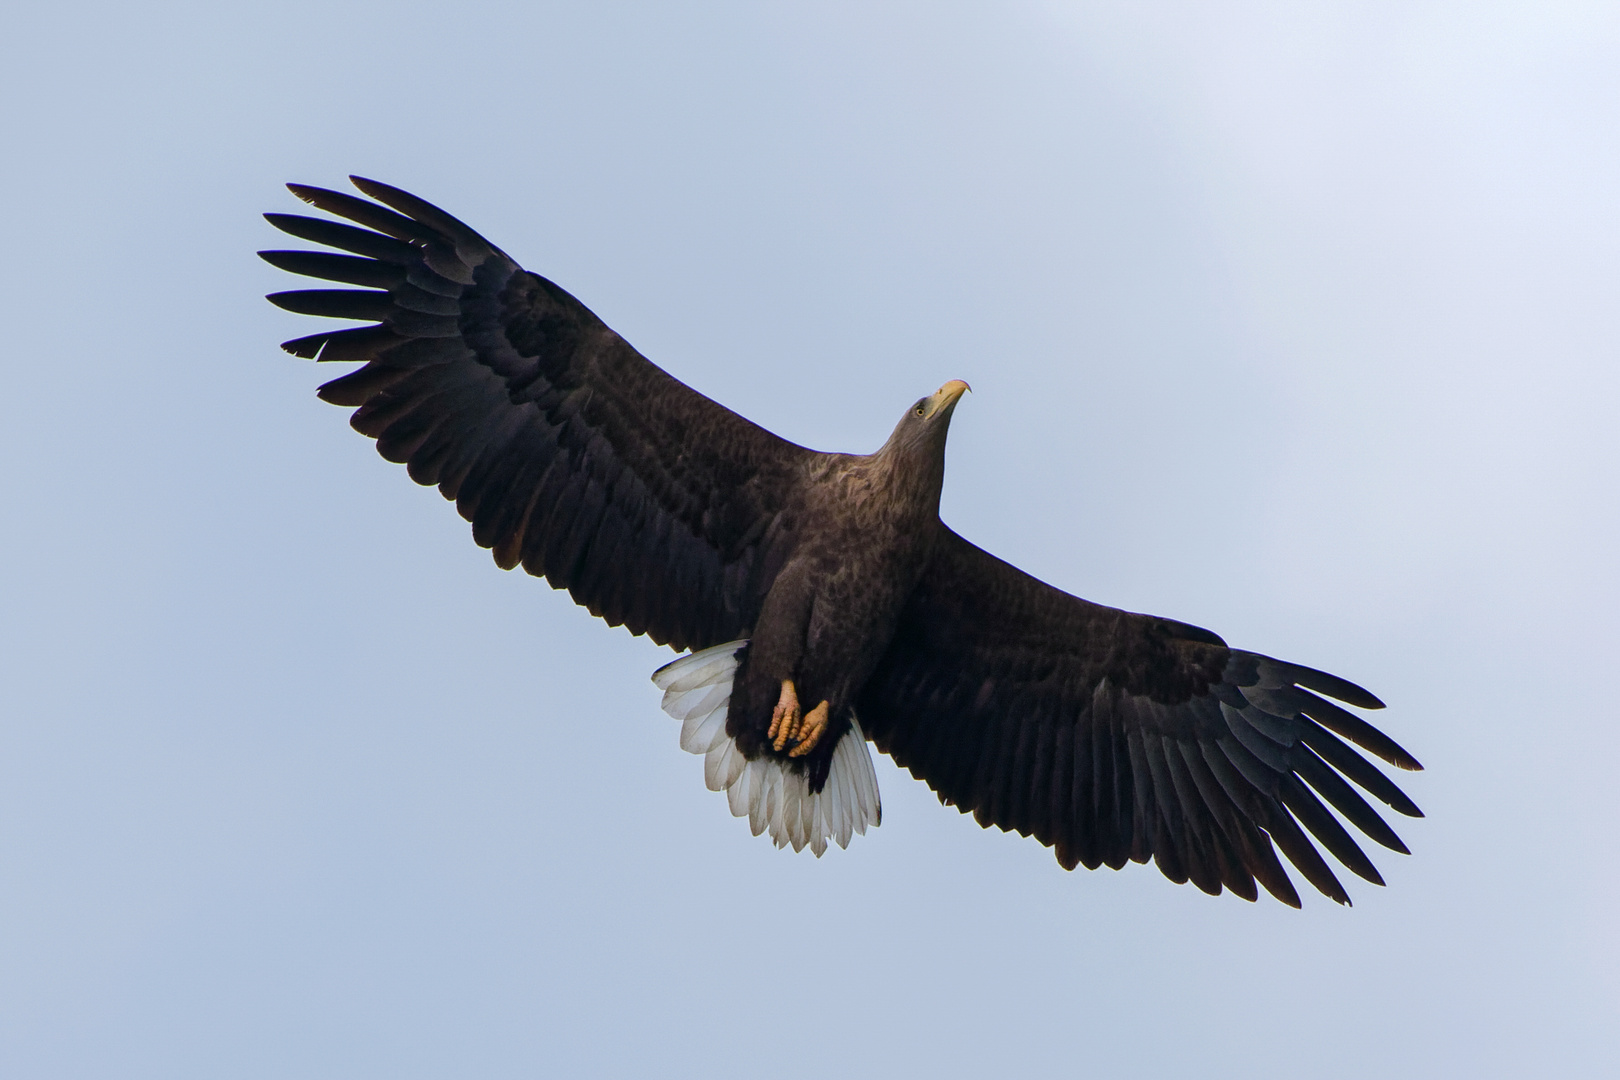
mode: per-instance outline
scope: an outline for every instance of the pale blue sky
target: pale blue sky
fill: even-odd
[[[1028,1074],[1367,1077],[1598,1075],[1620,1050],[1615,661],[1620,304],[1620,14],[1600,3],[369,4],[289,1],[272,5],[58,3],[8,12],[0,41],[5,369],[0,586],[0,1072],[9,1077],[979,1076]],[[975,386],[954,421],[943,516],[969,538],[1056,584],[1096,600],[1207,625],[1234,643],[1348,675],[1390,702],[1379,722],[1430,767],[1404,784],[1430,817],[1398,824],[1415,855],[1376,854],[1389,888],[1353,881],[1354,909],[1208,898],[1147,868],[1067,874],[1033,841],[981,830],[880,758],[884,826],[818,862],[751,837],[684,752],[647,676],[671,654],[599,623],[540,582],[497,570],[450,507],[410,482],[312,394],[323,373],[274,347],[311,327],[260,299],[288,282],[251,253],[284,242],[257,214],[298,209],[281,181],[337,185],[354,171],[435,200],[578,296],[671,373],[777,432],[822,449],[873,449],[911,399],[956,376]],[[785,943],[764,928],[782,908],[815,915],[811,940]]]

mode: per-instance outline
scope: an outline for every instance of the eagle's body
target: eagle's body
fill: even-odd
[[[683,720],[682,747],[705,756],[705,778],[757,832],[817,853],[878,821],[880,809],[866,738],[981,823],[1037,836],[1067,868],[1155,861],[1169,878],[1254,899],[1256,881],[1285,902],[1299,904],[1273,844],[1324,894],[1349,901],[1304,829],[1355,873],[1381,884],[1377,871],[1318,796],[1381,845],[1406,849],[1348,781],[1409,816],[1419,811],[1396,786],[1334,733],[1405,769],[1419,766],[1401,747],[1328,697],[1367,709],[1382,706],[1370,693],[1335,676],[1234,649],[1200,628],[1096,605],[1049,587],[962,540],[938,519],[948,422],[967,384],[953,381],[909,407],[886,444],[872,455],[821,454],[784,441],[686,387],[645,359],[560,287],[527,271],[456,219],[397,189],[356,179],[380,204],[295,185],[295,194],[368,228],[268,214],[284,232],[353,253],[263,252],[273,265],[370,290],[309,290],[271,297],[293,312],[373,320],[377,325],[288,341],[289,352],[366,366],[321,388],[326,401],[357,407],[352,424],[416,479],[452,499],[499,564],[543,576],[609,622],[691,653],[656,674],[668,711]]]
[[[943,526],[938,517],[946,428],[960,388],[935,403],[931,398],[908,409],[885,448],[870,456],[833,455],[806,473],[767,544],[779,550],[780,564],[759,609],[730,704],[743,750],[751,756],[767,731],[782,680],[792,680],[805,702],[829,702],[830,726],[820,745],[806,757],[812,789],[819,789],[834,741],[848,730],[848,714],[893,637],[900,615],[934,552]],[[918,413],[932,405],[935,411],[925,418]]]

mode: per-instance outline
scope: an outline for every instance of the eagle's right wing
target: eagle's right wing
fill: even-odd
[[[946,530],[932,564],[901,617],[896,635],[855,708],[877,747],[981,824],[1036,836],[1068,869],[1154,860],[1167,877],[1216,894],[1224,887],[1253,900],[1256,880],[1286,904],[1301,903],[1273,849],[1273,844],[1323,893],[1344,904],[1350,899],[1306,832],[1355,874],[1382,885],[1371,862],[1321,799],[1373,840],[1404,854],[1406,847],[1351,782],[1403,815],[1422,816],[1410,799],[1341,737],[1406,770],[1421,766],[1394,741],[1329,698],[1369,710],[1383,707],[1377,697],[1337,676],[1227,647],[1215,634],[1188,625],[1093,604],[1045,584]]]
[[[762,587],[761,544],[784,501],[815,457],[699,394],[648,361],[561,287],[528,272],[466,225],[422,200],[381,183],[353,177],[356,187],[384,205],[317,188],[289,185],[298,197],[365,228],[315,218],[271,213],[265,217],[285,233],[349,253],[261,251],[269,263],[295,273],[366,288],[286,291],[269,297],[278,307],[304,314],[371,321],[371,327],[323,332],[283,344],[290,353],[322,360],[365,361],[365,366],[320,388],[323,400],[357,408],[350,423],[422,485],[436,485],[472,525],[474,538],[506,569],[521,564],[608,621],[678,648],[704,648],[739,637],[753,624]]]

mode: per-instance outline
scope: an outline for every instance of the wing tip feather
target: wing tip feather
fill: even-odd
[[[281,343],[279,347],[284,351],[299,358],[313,360],[317,358],[329,334],[322,333],[287,340]]]

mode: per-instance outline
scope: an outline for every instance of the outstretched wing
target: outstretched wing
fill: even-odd
[[[322,399],[357,409],[350,422],[422,485],[436,485],[472,525],[474,538],[506,569],[521,564],[606,620],[680,649],[702,648],[742,636],[757,615],[761,540],[814,454],[766,431],[684,385],[648,361],[566,291],[520,266],[466,225],[422,200],[378,182],[351,178],[376,203],[319,188],[288,185],[298,197],[365,228],[322,219],[268,213],[270,223],[294,236],[346,252],[268,251],[260,255],[279,269],[367,288],[273,293],[271,302],[297,313],[372,321],[373,326],[319,333],[283,344],[290,353],[322,360],[365,361],[365,366],[320,388]]]
[[[1422,767],[1388,737],[1329,698],[1371,710],[1383,704],[1366,690],[1326,673],[1229,648],[1208,630],[1092,604],[1048,586],[947,531],[933,563],[902,616],[898,632],[856,707],[876,745],[978,823],[1037,837],[1067,869],[1154,860],[1167,877],[1218,895],[1223,886],[1253,901],[1256,880],[1277,898],[1297,908],[1300,902],[1273,845],[1320,891],[1343,904],[1349,897],[1306,832],[1350,870],[1371,882],[1384,883],[1366,855],[1321,799],[1376,842],[1406,854],[1406,847],[1351,783],[1405,815],[1422,814],[1387,777],[1336,735],[1403,769]]]

